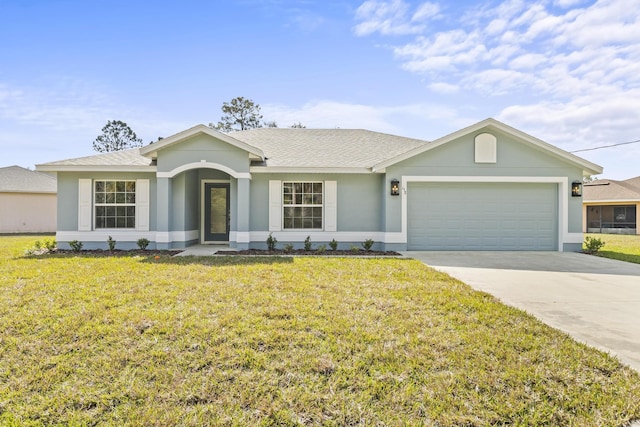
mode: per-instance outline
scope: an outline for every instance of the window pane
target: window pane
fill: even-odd
[[[135,206],[127,206],[126,209],[126,215],[130,217],[135,217]]]
[[[313,183],[304,183],[303,185],[303,189],[304,193],[312,193],[313,191]]]
[[[95,203],[105,203],[105,193],[96,193],[95,196]]]
[[[292,195],[290,194],[284,194],[283,203],[286,205],[292,204],[293,200]]]
[[[313,228],[316,229],[321,229],[322,227],[322,218],[314,217],[313,220]]]
[[[322,204],[322,194],[314,194],[313,197],[313,204]]]
[[[314,183],[313,186],[313,192],[316,193],[322,193],[322,183]]]
[[[308,228],[308,229],[312,228],[313,224],[313,222],[312,218],[303,218],[303,228]]]
[[[302,193],[302,183],[295,183],[293,184],[294,192],[298,194],[301,193]]]
[[[135,193],[127,193],[126,196],[126,203],[135,203]]]
[[[115,193],[106,193],[105,196],[105,203],[107,203],[111,204],[115,203]]]
[[[108,206],[105,208],[106,214],[106,216],[108,216],[112,217],[116,215],[115,206]]]
[[[302,204],[302,194],[300,193],[296,193],[295,196],[294,203],[297,204]]]
[[[126,184],[126,191],[129,192],[135,193],[135,181],[127,181]]]
[[[127,217],[127,228],[135,228],[135,217]]]
[[[125,203],[125,193],[116,193],[116,203],[121,204],[121,203]]]
[[[107,217],[106,220],[106,228],[115,228],[115,218],[113,217]]]
[[[287,229],[293,228],[293,219],[291,218],[285,218],[284,221],[284,228]]]
[[[105,184],[105,191],[108,192],[115,192],[115,182],[113,181],[106,181]]]
[[[126,207],[124,206],[120,206],[116,207],[116,215],[119,216],[125,216],[126,214]]]
[[[291,183],[284,183],[283,186],[283,190],[284,194],[291,194],[293,191],[293,184]]]
[[[105,190],[105,185],[104,181],[96,181],[95,183],[96,187],[96,189],[95,187],[96,192],[104,192]]]
[[[119,228],[125,228],[126,223],[126,219],[123,217],[120,217],[116,218],[116,227]]]
[[[314,207],[313,210],[313,216],[314,218],[317,217],[321,218],[322,216],[322,208],[320,207]]]
[[[303,204],[313,204],[313,195],[311,194],[304,194],[303,197]]]
[[[302,219],[300,218],[295,218],[293,219],[294,223],[294,227],[292,228],[302,228]]]

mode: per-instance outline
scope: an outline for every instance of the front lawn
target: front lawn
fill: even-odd
[[[585,234],[585,237],[588,236],[599,239],[605,242],[605,246],[599,251],[597,255],[608,258],[620,260],[640,264],[640,235],[628,235],[606,234]]]
[[[410,259],[193,257],[145,256],[93,257],[89,255],[21,256],[36,237],[0,237],[0,425],[188,425],[331,425],[441,425],[596,425],[619,426],[640,417],[640,376],[608,355],[578,343],[521,312]]]

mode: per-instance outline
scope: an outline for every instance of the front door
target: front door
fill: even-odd
[[[229,183],[205,183],[204,196],[204,242],[229,242],[230,218],[230,187]]]

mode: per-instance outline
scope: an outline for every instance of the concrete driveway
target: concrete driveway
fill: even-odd
[[[414,251],[403,253],[464,282],[479,290],[492,294],[506,304],[525,310],[549,325],[568,333],[576,339],[615,355],[621,360],[636,370],[640,372],[640,265],[591,256],[579,253],[561,252],[421,252]]]

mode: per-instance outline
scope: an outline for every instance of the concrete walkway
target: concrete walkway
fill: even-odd
[[[188,247],[184,250],[176,255],[174,256],[211,256],[222,250],[227,251],[233,251],[226,245],[195,245]]]
[[[505,303],[527,311],[549,325],[568,333],[576,339],[612,354],[636,370],[640,372],[640,265],[577,253],[541,252],[406,252],[402,255],[417,259],[470,285],[476,289],[490,293]]]

